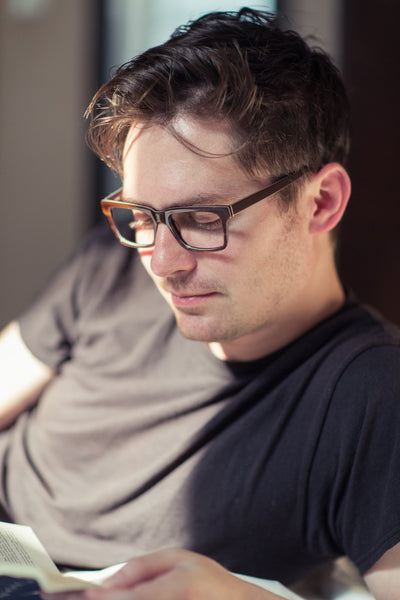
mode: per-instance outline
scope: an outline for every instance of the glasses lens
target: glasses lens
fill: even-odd
[[[111,210],[112,218],[115,226],[121,238],[133,245],[142,246],[151,246],[154,242],[154,224],[151,215],[145,212],[125,208],[113,207]]]
[[[203,249],[215,249],[223,247],[225,239],[223,223],[219,215],[214,212],[203,210],[199,210],[193,211],[188,211],[173,213],[170,219],[174,228],[185,243],[196,248]]]

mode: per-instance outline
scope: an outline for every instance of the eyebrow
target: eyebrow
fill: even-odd
[[[181,207],[211,206],[218,205],[227,205],[234,201],[232,198],[232,196],[228,198],[217,194],[199,194],[198,196],[181,200],[181,201],[170,205],[164,208],[165,211],[172,208]],[[131,199],[127,199],[123,196],[123,192],[121,190],[121,201],[125,202],[129,204],[138,204],[142,206],[148,206],[149,208],[153,208],[151,205],[145,204],[135,201]]]

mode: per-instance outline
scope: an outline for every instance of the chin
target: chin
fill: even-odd
[[[177,326],[180,332],[185,338],[195,341],[210,343],[219,343],[231,341],[236,337],[231,330],[228,330],[221,327],[221,321],[215,322],[204,322],[204,319],[183,319],[178,317],[176,320],[177,322]]]
[[[213,333],[206,331],[200,331],[194,328],[184,328],[179,326],[178,323],[178,328],[181,334],[186,338],[190,340],[208,343],[215,342],[215,330]]]
[[[209,342],[218,341],[214,338],[219,337],[218,335],[217,328],[211,324],[201,323],[199,319],[195,319],[199,322],[195,323],[193,319],[180,319],[179,316],[176,320],[177,322],[177,326],[181,334],[186,338],[194,341]]]

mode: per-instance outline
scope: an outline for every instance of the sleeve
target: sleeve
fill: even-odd
[[[98,229],[91,233],[79,250],[68,260],[61,267],[50,279],[47,285],[23,314],[18,318],[22,339],[32,353],[40,360],[52,368],[57,369],[63,362],[69,358],[77,333],[76,323],[79,317],[80,308],[84,302],[91,273],[100,267],[104,244],[105,230]]]
[[[363,574],[389,549],[400,541],[400,346],[395,342],[375,346],[364,351],[352,360],[339,379],[332,398],[333,409],[330,415],[331,429],[337,432],[334,455],[335,475],[329,502],[329,514],[331,518],[331,531],[346,555],[351,558]]]

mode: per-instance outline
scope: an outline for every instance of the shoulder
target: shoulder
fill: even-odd
[[[321,364],[325,376],[329,375],[329,379],[333,385],[346,381],[357,379],[364,375],[375,379],[385,373],[389,376],[395,374],[400,365],[400,329],[371,308],[356,302],[349,302],[344,308],[321,325],[315,334],[320,336],[322,341],[319,352],[322,358]]]
[[[398,424],[400,416],[400,333],[396,327],[369,309],[357,305],[352,322],[338,336],[339,340],[332,348],[323,365],[321,381],[325,381],[325,387],[321,388],[321,395],[324,399],[321,432],[318,444],[320,448],[325,448],[323,454],[331,456],[335,472],[343,461],[352,466],[355,458],[370,456],[372,448],[374,453],[372,460],[378,462],[379,456],[388,458],[392,451],[393,439],[398,437]]]
[[[347,307],[325,324],[325,336],[324,343],[319,351],[319,360],[312,379],[311,402],[319,425],[318,446],[324,449],[323,455],[329,455],[333,458],[337,452],[343,459],[345,447],[349,450],[348,457],[353,456],[358,443],[362,441],[361,431],[367,432],[378,439],[386,428],[394,434],[400,417],[400,333],[397,327],[369,309],[357,303]]]
[[[396,325],[392,324],[371,308],[360,305],[355,305],[355,318],[349,330],[351,334],[343,344],[338,344],[337,353],[343,356],[343,360],[339,361],[337,377],[337,387],[357,386],[358,390],[368,391],[391,390],[400,387],[400,331]]]
[[[104,319],[112,313],[125,314],[132,313],[132,299],[136,290],[147,290],[150,286],[146,279],[147,274],[142,267],[135,251],[122,246],[109,230],[101,227],[91,232],[78,250],[53,275],[45,286],[30,305],[18,318],[22,338],[32,353],[43,362],[55,368],[70,355],[70,350],[82,333],[82,327],[100,329],[105,327]]]
[[[85,306],[88,301],[99,301],[103,297],[116,294],[122,287],[132,286],[134,280],[143,276],[141,266],[137,252],[120,244],[113,234],[108,226],[99,226],[91,232],[65,266],[60,269],[58,274],[67,273],[67,286],[73,293],[77,306]]]
[[[331,401],[330,410],[345,412],[355,416],[357,412],[365,416],[366,406],[384,398],[386,403],[392,402],[398,405],[400,411],[400,346],[400,330],[371,308],[355,303],[344,317],[344,325],[338,335],[327,360],[327,367],[330,371],[331,390]]]
[[[115,237],[109,227],[104,225],[100,225],[88,233],[83,242],[72,257],[72,260],[85,261],[89,264],[95,265],[119,261],[123,261],[132,256],[132,250],[121,245]]]

